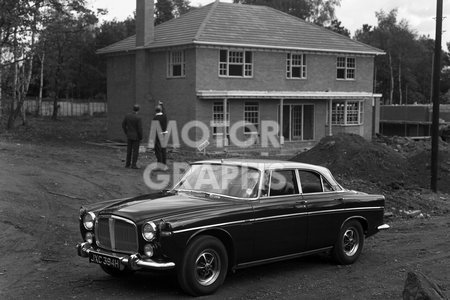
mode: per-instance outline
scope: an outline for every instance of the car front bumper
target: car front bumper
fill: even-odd
[[[127,268],[133,270],[145,269],[158,270],[167,270],[175,268],[175,262],[158,262],[151,259],[143,259],[139,254],[123,255],[114,254],[110,252],[103,251],[96,249],[94,249],[90,243],[85,242],[83,243],[78,243],[76,247],[78,255],[86,258],[93,254],[104,256],[113,257],[119,261],[122,269]]]

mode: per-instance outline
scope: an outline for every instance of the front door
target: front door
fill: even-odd
[[[314,105],[305,105],[289,104],[287,105],[283,105],[283,124],[281,124],[283,130],[283,134],[285,141],[308,140],[314,140]]]

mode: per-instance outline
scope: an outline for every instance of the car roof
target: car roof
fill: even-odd
[[[234,165],[250,167],[258,169],[270,170],[277,169],[305,169],[317,171],[326,174],[331,172],[328,169],[322,166],[298,162],[290,161],[279,160],[265,159],[249,159],[245,158],[239,159],[235,158],[228,159],[217,159],[197,161],[192,164],[219,164]]]

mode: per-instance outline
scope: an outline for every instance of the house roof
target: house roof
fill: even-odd
[[[385,53],[381,50],[351,39],[332,31],[269,7],[264,6],[223,3],[217,1],[206,6],[194,9],[180,17],[155,26],[154,40],[144,47],[151,49],[156,48],[189,45],[207,45],[248,47],[326,52],[338,52],[377,55]],[[97,51],[101,54],[136,50],[136,37],[132,36]]]

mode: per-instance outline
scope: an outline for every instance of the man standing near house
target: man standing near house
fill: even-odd
[[[155,109],[155,115],[153,119],[153,123],[157,122],[161,128],[161,132],[157,132],[155,140],[154,149],[157,160],[158,163],[163,164],[162,166],[163,170],[167,170],[168,168],[166,164],[166,141],[164,141],[165,136],[167,133],[167,117],[163,105],[163,104],[160,100]]]
[[[129,168],[138,169],[137,164],[138,159],[140,142],[143,136],[142,123],[141,119],[138,115],[140,108],[136,103],[133,107],[133,112],[127,114],[122,122],[122,126],[123,130],[127,137],[127,152],[125,168]]]

